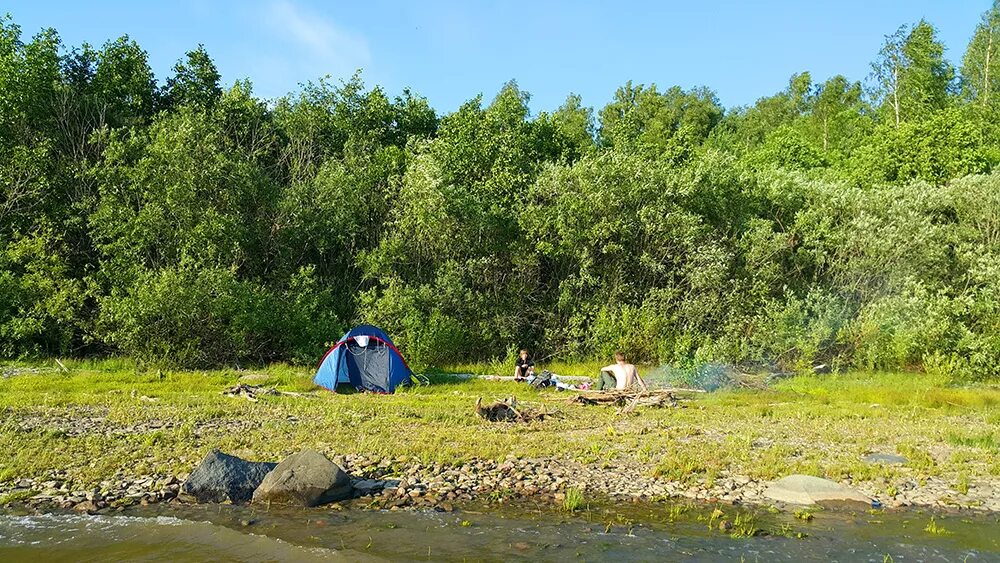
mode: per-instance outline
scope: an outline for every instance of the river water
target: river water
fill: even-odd
[[[715,507],[682,505],[622,506],[588,509],[572,514],[528,507],[470,507],[454,513],[315,509],[291,511],[259,511],[245,506],[145,507],[114,515],[34,514],[8,512],[0,515],[0,562],[107,561],[457,561],[673,561],[874,561],[1000,561],[1000,515],[822,510],[809,521],[787,514],[756,513],[750,525],[737,520],[734,507],[719,507],[726,515],[711,517]],[[767,535],[733,538],[734,531],[765,530]],[[739,525],[723,534],[717,523],[727,518]]]

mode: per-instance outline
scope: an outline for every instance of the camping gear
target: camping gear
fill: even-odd
[[[541,388],[553,385],[552,378],[553,374],[549,370],[544,370],[539,374],[535,374],[529,377],[527,381],[529,384],[536,388]]]
[[[380,393],[393,393],[397,386],[410,384],[412,373],[403,357],[386,334],[379,328],[369,325],[361,325],[350,330],[328,351],[319,364],[314,380],[315,384],[335,391],[338,384],[350,384],[358,390]]]

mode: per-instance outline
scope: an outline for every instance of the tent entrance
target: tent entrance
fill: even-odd
[[[382,392],[389,392],[390,386],[390,354],[389,347],[377,340],[373,339],[367,342],[367,346],[361,346],[353,339],[349,339],[344,345],[346,349],[345,360],[354,385],[362,388],[376,390]],[[353,381],[355,374],[359,381]]]

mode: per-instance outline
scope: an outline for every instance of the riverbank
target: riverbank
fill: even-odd
[[[335,394],[311,389],[309,370],[277,366],[257,372],[137,372],[125,362],[68,363],[65,370],[44,366],[8,367],[0,381],[0,447],[13,454],[0,461],[0,504],[19,503],[100,511],[174,500],[180,482],[212,447],[247,459],[277,461],[303,447],[315,448],[342,464],[354,478],[360,505],[378,508],[435,507],[443,511],[463,502],[531,499],[560,506],[600,498],[650,501],[692,499],[734,504],[770,505],[762,495],[766,482],[791,473],[806,473],[848,483],[888,507],[921,506],[1000,512],[1000,388],[995,386],[949,387],[934,377],[910,374],[858,374],[790,378],[764,390],[727,390],[690,397],[679,408],[645,409],[619,416],[614,408],[568,404],[570,394],[501,381],[431,377],[431,384],[388,396]],[[512,425],[486,422],[473,413],[474,400],[510,397],[558,413],[542,422]],[[237,381],[268,385],[305,395],[264,396],[257,403],[220,393]],[[864,461],[868,454],[894,454],[906,458],[900,465]]]

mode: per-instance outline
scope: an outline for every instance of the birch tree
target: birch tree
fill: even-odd
[[[954,69],[944,58],[944,47],[938,39],[936,29],[930,24],[923,20],[912,26],[902,26],[894,33],[887,37],[877,59],[872,65],[873,88],[872,94],[885,119],[894,124],[898,128],[903,122],[927,117],[932,112],[946,107],[954,82]]]
[[[994,0],[992,7],[984,13],[964,56],[962,68],[962,78],[963,94],[966,99],[984,107],[989,107],[992,103],[992,94],[1000,88],[1000,0]]]

